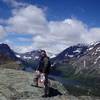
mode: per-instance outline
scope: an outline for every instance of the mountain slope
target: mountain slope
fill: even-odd
[[[90,45],[90,47],[88,49],[86,54],[78,59],[72,64],[75,68],[76,69],[75,73],[77,74],[78,73],[83,74],[87,76],[93,77],[97,77],[100,78],[100,42]]]
[[[82,56],[86,51],[88,48],[88,46],[83,44],[77,44],[79,45],[72,46],[66,49],[59,54],[54,58],[53,57],[52,62],[57,63],[67,62],[68,61],[73,58],[78,58]]]
[[[11,50],[9,46],[6,44],[0,44],[0,65],[7,63],[11,61],[15,61],[18,60],[18,59],[13,51],[14,50]]]
[[[86,50],[85,54],[84,54],[78,58],[72,58],[68,60],[70,61],[60,63],[59,65],[59,63],[55,65],[54,69],[54,73],[55,73],[59,72],[57,73],[62,74],[60,75],[67,78],[71,78],[83,80],[88,80],[92,81],[91,83],[95,84],[95,86],[97,82],[98,85],[100,85],[99,83],[100,81],[100,42],[96,42],[98,43],[95,43],[89,46],[87,50],[86,48]],[[93,80],[96,81],[93,83],[92,79]]]
[[[4,56],[3,55],[9,59],[16,60],[17,58],[15,54],[11,48],[10,50],[10,47],[6,44],[2,43],[1,45],[0,43],[0,56]]]
[[[22,69],[22,65],[23,61],[22,63],[21,59],[17,58],[13,50],[6,44],[2,43],[1,45],[0,43],[0,68],[7,68],[18,69]]]

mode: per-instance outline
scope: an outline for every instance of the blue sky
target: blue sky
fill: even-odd
[[[55,54],[58,53],[66,48],[71,45],[73,45],[79,43],[90,43],[95,41],[99,41],[100,35],[100,0],[0,0],[0,41],[3,42],[7,43],[17,52],[23,52],[30,51],[34,49],[45,49],[49,52],[51,52]]]
[[[43,7],[47,8],[47,16],[48,20],[62,20],[66,18],[67,17],[74,17],[78,19],[83,21],[91,26],[100,26],[100,22],[99,24],[100,18],[100,0],[15,0],[18,1],[22,1],[20,2],[31,4],[39,6],[37,7],[45,8]],[[0,18],[7,18],[11,16],[11,11],[12,7],[8,4],[4,2],[2,1],[4,0],[0,0],[0,14],[1,12],[2,16],[0,16]],[[11,0],[7,0],[9,1]]]

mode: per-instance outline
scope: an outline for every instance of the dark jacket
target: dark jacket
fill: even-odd
[[[40,60],[39,65],[37,70],[38,70],[42,73],[50,74],[49,73],[51,65],[49,57],[45,56],[46,57],[41,57]]]

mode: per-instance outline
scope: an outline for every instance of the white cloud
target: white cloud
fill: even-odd
[[[50,21],[48,24],[50,32],[49,33],[44,35],[45,34],[36,35],[38,36],[33,37],[33,44],[35,48],[41,48],[47,50],[48,52],[52,52],[55,53],[55,54],[60,52],[66,48],[72,45],[74,45],[80,43],[90,43],[94,41],[100,41],[100,28],[88,28],[88,25],[87,25],[81,21],[80,21],[76,19],[66,19],[62,21]]]
[[[26,5],[28,4],[20,2],[17,0],[4,0],[2,1],[13,7],[21,7]]]
[[[28,46],[13,46],[14,50],[18,51],[19,52],[24,52],[29,51],[35,49],[44,49],[55,54],[60,52],[69,46],[79,43],[90,43],[94,41],[100,41],[100,27],[97,28],[97,27],[88,28],[88,25],[87,25],[81,21],[76,19],[71,18],[67,18],[61,21],[48,21],[46,17],[45,13],[43,9],[33,5],[26,5],[19,8],[14,8],[12,11],[12,15],[6,22],[6,27],[5,27],[0,26],[1,27],[0,30],[1,30],[0,34],[6,33],[5,32],[5,28],[7,32],[13,32],[17,34],[23,33],[24,34],[31,34],[33,35],[32,40],[27,39],[23,38],[19,38],[19,40],[23,42],[24,41],[32,41],[32,45]],[[16,0],[13,1],[16,2]]]
[[[99,41],[100,41],[100,27],[94,27],[89,29],[87,34],[85,35],[84,33],[84,37],[88,43]]]
[[[82,35],[86,34],[87,30],[87,26],[83,23],[80,21],[73,19],[66,19],[63,21],[52,21],[48,23],[50,24],[48,24],[50,32],[49,33],[44,35],[45,34],[36,35],[38,36],[33,37],[33,44],[35,48],[40,48],[45,49],[49,52],[58,53],[60,52],[69,46],[76,44],[81,42],[82,43],[86,42]]]
[[[32,51],[33,50],[35,49],[31,46],[13,46],[13,50],[19,53],[23,53]]]
[[[17,41],[24,42],[31,42],[33,41],[29,38],[26,38],[21,37],[17,38]]]
[[[72,40],[77,43],[80,41],[81,41],[81,35],[84,33],[82,32],[86,33],[87,29],[86,25],[80,21],[73,19],[65,19],[64,21],[60,21],[56,22],[54,21],[49,23],[49,25],[51,32],[52,35],[55,35],[56,39],[57,37],[59,41],[60,39],[66,41],[64,40],[71,42]],[[77,39],[78,37],[78,41]]]
[[[28,52],[34,50],[33,46],[31,45],[23,46],[19,45],[15,45],[15,43],[11,40],[8,39],[4,40],[4,43],[8,44],[11,48],[11,49],[15,51],[15,52],[22,53]],[[25,42],[27,42],[26,40]],[[22,39],[22,41],[23,41],[23,40]],[[20,42],[21,42],[21,41],[20,40]]]
[[[2,39],[6,36],[6,32],[3,26],[1,24],[0,27],[0,39]]]
[[[7,24],[8,22],[8,26],[6,28],[9,32],[22,33],[36,34],[47,33],[48,31],[48,23],[45,17],[45,15],[42,9],[35,6],[29,5],[30,6],[23,7],[19,9],[14,9],[13,11],[13,15],[12,17],[8,19]]]

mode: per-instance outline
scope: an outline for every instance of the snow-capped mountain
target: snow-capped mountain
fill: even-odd
[[[16,57],[17,57],[23,61],[24,61],[24,65],[26,65],[23,70],[28,71],[33,71],[31,70],[36,69],[39,63],[40,56],[41,50],[34,50],[34,51],[23,53],[19,54],[21,53],[16,53]]]
[[[32,61],[37,60],[38,60],[40,55],[40,50],[34,50],[34,51],[23,53],[19,54],[21,53],[16,53],[16,56],[21,59],[25,61],[30,60],[34,60]]]
[[[83,44],[77,44],[79,45],[72,46],[66,49],[59,54],[54,58],[52,59],[54,63],[55,62],[61,62],[66,61],[73,58],[78,58],[85,54],[86,50],[87,52],[88,46]]]
[[[72,46],[66,49],[59,54],[55,57],[51,59],[53,65],[58,64],[57,67],[60,64],[64,64],[62,63],[68,64],[70,62],[72,69],[75,69],[75,74],[80,73],[84,73],[85,70],[88,73],[86,74],[93,73],[96,75],[96,74],[100,74],[100,42],[95,42],[97,43],[94,43],[88,46],[83,44],[79,44],[74,46]],[[36,50],[29,52],[28,52],[21,54],[20,53],[16,53],[11,49],[10,48],[7,44],[0,44],[0,63],[4,62],[2,61],[7,61],[7,59],[18,61],[22,61],[23,63],[23,60],[25,64],[28,64],[28,66],[32,67],[32,68],[38,64],[39,59],[41,50]]]
[[[85,71],[87,75],[91,73],[92,74],[95,76],[98,75],[96,76],[100,75],[100,42],[97,42],[89,46],[88,50],[87,48],[87,53],[78,59],[73,63],[73,67],[74,65],[76,69],[76,73],[84,73],[84,71]]]
[[[23,53],[16,53],[16,57],[20,58],[24,60],[34,60],[32,61],[37,60],[39,59],[41,50],[32,50],[34,51]],[[53,58],[57,56],[52,53],[48,52],[47,51],[47,55],[51,58]]]
[[[30,61],[34,60],[32,61],[37,60],[39,60],[41,51],[40,49],[38,50],[34,50],[30,52],[22,53],[14,53],[17,55],[15,56],[25,61],[32,60]],[[47,52],[47,55],[51,58],[53,58],[57,56],[49,52]]]
[[[63,62],[63,61],[59,63],[58,62],[62,60],[58,60],[56,63],[54,60],[54,64],[55,64],[53,68],[54,68],[55,72],[54,70],[54,73],[58,72],[61,75],[59,76],[67,77],[71,77],[75,79],[78,78],[76,79],[84,80],[86,81],[87,79],[93,81],[91,80],[95,80],[96,83],[99,84],[100,87],[100,42],[95,42],[97,43],[93,43],[85,48],[85,51],[81,54],[80,52],[80,55],[73,57],[71,56],[69,60],[67,57],[68,61]],[[77,49],[71,52],[78,51]]]

